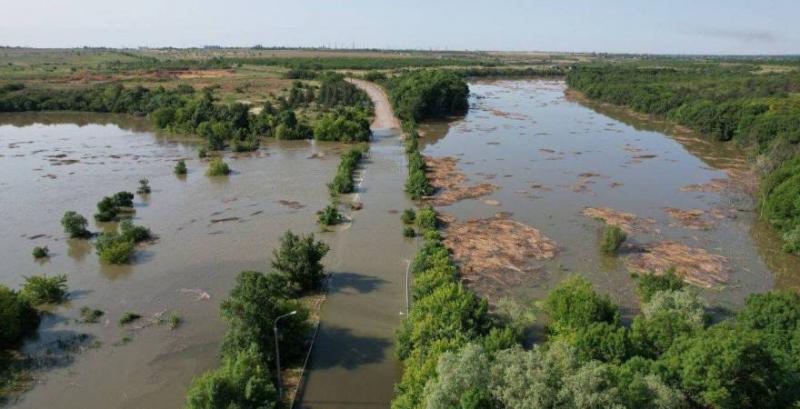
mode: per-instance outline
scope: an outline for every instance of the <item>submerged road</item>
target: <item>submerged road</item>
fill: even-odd
[[[397,120],[394,116],[385,93],[376,85],[365,81],[350,80],[370,95],[375,105],[375,115],[370,153],[360,172],[361,180],[356,192],[364,206],[362,210],[353,213],[353,222],[349,228],[336,232],[328,267],[332,274],[328,299],[322,308],[320,329],[312,354],[305,385],[301,390],[296,403],[298,408],[388,408],[394,393],[393,388],[400,375],[400,366],[395,357],[394,334],[401,321],[405,305],[404,277],[408,259],[412,256],[415,247],[413,241],[403,238],[400,216],[390,210],[401,210],[412,205],[402,192],[406,173],[404,153]]]

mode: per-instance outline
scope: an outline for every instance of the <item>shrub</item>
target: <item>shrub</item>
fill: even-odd
[[[325,226],[332,226],[337,224],[341,222],[343,218],[341,214],[338,211],[337,206],[331,204],[325,207],[322,211],[318,212],[318,224]]]
[[[0,284],[0,324],[0,348],[9,348],[17,345],[22,338],[38,326],[40,319],[39,315],[26,298],[22,297],[16,292],[3,285]]]
[[[141,195],[150,194],[151,192],[151,188],[149,185],[149,180],[145,178],[139,180],[139,186],[137,190],[137,193]]]
[[[119,319],[118,322],[119,326],[123,326],[131,323],[140,319],[142,315],[132,312],[129,311],[124,313],[123,314]]]
[[[37,246],[33,249],[32,253],[33,257],[37,259],[41,259],[49,256],[49,250],[47,246],[41,247]]]
[[[185,409],[224,409],[228,408],[255,409],[276,409],[280,407],[279,399],[268,371],[257,347],[254,345],[246,349],[239,351],[225,358],[221,367],[207,372],[200,377],[193,380],[187,394]]]
[[[214,158],[209,164],[209,166],[206,172],[206,176],[224,176],[230,174],[231,171],[227,164],[223,160],[219,158]]]
[[[200,147],[198,150],[198,158],[203,159],[207,157],[207,153],[208,151],[206,147]]]
[[[131,260],[135,247],[135,243],[131,239],[116,232],[106,232],[99,236],[95,244],[96,250],[102,263],[107,264],[126,264]]]
[[[620,227],[613,225],[604,225],[600,247],[602,252],[609,255],[617,252],[623,242],[627,239],[627,235]]]
[[[134,196],[131,192],[122,191],[110,196],[106,196],[97,203],[97,212],[94,217],[99,222],[109,222],[117,220],[119,216],[119,213],[126,212],[133,208],[133,200]]]
[[[417,237],[416,236],[416,232],[414,228],[410,226],[405,226],[403,230],[403,233],[404,237],[411,238]]]
[[[356,169],[365,152],[368,150],[368,145],[364,144],[353,148],[341,156],[340,162],[335,176],[332,182],[327,185],[332,196],[333,195],[352,193],[354,188],[353,176]]]
[[[409,224],[413,224],[415,221],[416,215],[416,211],[415,213],[414,209],[408,208],[403,211],[401,218],[403,223],[409,225]]]
[[[93,309],[87,306],[83,306],[80,310],[81,321],[84,323],[97,323],[101,317],[105,314],[104,311],[97,309]]]
[[[570,332],[589,325],[596,322],[617,323],[619,319],[619,312],[617,306],[612,303],[607,296],[599,296],[592,288],[591,284],[583,278],[575,276],[567,279],[558,284],[558,286],[549,293],[543,307],[550,317],[551,321],[550,329],[555,333]]]
[[[45,275],[35,276],[25,277],[25,282],[21,291],[20,295],[34,305],[45,304],[57,304],[63,302],[66,298],[68,290],[67,283],[67,279],[66,275],[57,275],[49,277]]]
[[[86,229],[88,222],[84,217],[74,211],[66,211],[61,220],[61,223],[64,228],[65,233],[69,234],[70,238],[84,238],[88,237],[92,234]]]
[[[272,268],[284,275],[292,286],[297,290],[302,292],[318,290],[325,275],[321,260],[329,252],[329,247],[323,242],[315,241],[313,234],[301,237],[294,234],[289,229],[281,239],[279,248],[273,251],[273,257],[271,262]]]
[[[174,168],[174,173],[177,175],[186,175],[187,173],[187,167],[185,161],[186,160],[180,159],[176,164]]]
[[[438,226],[437,215],[435,211],[432,207],[429,206],[419,210],[416,215],[416,223],[420,230],[424,231],[429,230],[435,230]]]

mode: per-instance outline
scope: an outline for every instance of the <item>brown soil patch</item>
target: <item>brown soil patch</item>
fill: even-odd
[[[470,186],[464,185],[466,178],[462,172],[457,168],[458,159],[451,157],[445,157],[435,158],[425,156],[426,169],[426,174],[432,186],[437,189],[437,193],[433,196],[425,198],[425,201],[436,206],[446,206],[461,200],[471,198],[476,198],[490,194],[498,189],[498,186],[488,183],[482,183]]]
[[[661,274],[674,267],[677,273],[681,275],[686,283],[701,287],[708,288],[724,284],[728,281],[727,266],[727,259],[723,256],[712,254],[703,249],[690,247],[682,243],[671,241],[663,241],[647,244],[639,248],[640,252],[629,255],[625,261],[627,268],[632,271],[644,273],[649,272]]]
[[[685,210],[669,207],[665,207],[661,209],[678,222],[681,226],[692,229],[701,230],[709,229],[715,225],[715,221],[706,219],[705,217],[707,213],[700,209],[691,209]],[[717,218],[719,217],[713,216],[711,216]]]
[[[443,217],[442,220],[449,223],[444,231],[444,244],[452,251],[454,258],[460,265],[462,279],[469,284],[483,290],[502,290],[521,283],[524,277],[538,270],[530,265],[531,260],[545,260],[552,259],[558,251],[556,243],[542,234],[539,230],[511,219],[506,214],[499,214],[494,217],[458,222],[451,218]]]
[[[640,218],[634,214],[615,210],[607,207],[601,208],[595,208],[587,207],[580,213],[584,216],[602,220],[607,224],[617,226],[629,234],[636,232],[646,232],[651,230],[650,225],[654,224],[655,220]]]

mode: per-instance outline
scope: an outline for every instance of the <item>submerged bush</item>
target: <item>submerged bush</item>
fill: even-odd
[[[121,326],[123,326],[131,323],[140,319],[142,315],[132,312],[127,311],[129,312],[126,312],[119,318],[118,323]]]
[[[627,239],[627,235],[620,227],[613,225],[605,225],[603,229],[600,247],[602,252],[609,255],[616,253],[623,242]]]
[[[107,232],[100,235],[95,243],[96,250],[100,259],[103,264],[126,264],[130,262],[135,249],[135,242],[128,237],[116,232]]]
[[[652,272],[636,276],[637,284],[637,291],[642,302],[649,302],[652,297],[656,292],[663,291],[677,291],[683,289],[684,283],[681,277],[677,275],[675,268],[673,266],[661,275]]]
[[[325,226],[331,226],[335,225],[339,223],[343,220],[343,216],[339,212],[336,205],[330,204],[324,209],[318,213],[318,224]]]
[[[25,282],[21,291],[20,295],[29,301],[32,305],[47,304],[57,304],[63,302],[66,298],[68,290],[67,283],[67,279],[66,275],[60,275],[50,276],[43,275],[35,276],[25,277]]]
[[[131,241],[135,243],[139,243],[143,241],[149,240],[153,237],[150,229],[142,226],[137,226],[133,224],[131,220],[125,220],[120,223],[119,228],[121,237],[127,240]]]
[[[39,247],[41,246],[37,246],[33,248],[32,254],[35,259],[40,259],[45,258],[49,256],[49,249],[47,246]]]
[[[97,309],[93,309],[87,306],[82,306],[80,312],[81,322],[86,323],[94,323],[98,322],[100,318],[105,314],[104,311]]]
[[[0,348],[8,348],[16,346],[22,338],[38,326],[40,319],[39,315],[27,299],[16,292],[1,284],[0,285],[0,324]]]
[[[615,323],[619,322],[619,312],[617,306],[613,304],[607,296],[600,296],[593,289],[591,284],[583,278],[575,276],[563,281],[548,294],[543,307],[551,319],[550,329],[555,333],[570,332],[597,322]]]
[[[408,238],[412,238],[416,237],[416,232],[414,228],[410,226],[405,226],[403,230],[403,236]]]
[[[92,235],[86,228],[88,225],[88,221],[81,215],[74,211],[66,211],[61,220],[61,223],[64,228],[65,233],[69,234],[71,238],[86,238]]]
[[[229,166],[220,158],[214,158],[209,164],[209,166],[206,172],[206,176],[223,176],[227,175],[231,173]]]
[[[414,209],[410,208],[404,210],[402,214],[401,219],[403,223],[408,225],[410,224],[414,224],[416,217],[416,213]]]
[[[181,159],[176,164],[174,168],[174,173],[177,175],[186,175],[188,171],[187,172],[187,167],[186,165],[185,160]]]
[[[120,213],[131,213],[133,206],[133,201],[134,195],[131,193],[126,191],[122,191],[110,196],[106,196],[97,203],[97,212],[94,216],[95,220],[99,222],[109,222],[118,220]]]
[[[151,188],[149,184],[149,180],[145,178],[143,178],[139,180],[139,186],[137,190],[138,195],[143,195],[150,194],[151,192]]]

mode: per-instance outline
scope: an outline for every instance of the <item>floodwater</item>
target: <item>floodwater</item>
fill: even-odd
[[[21,408],[181,408],[190,379],[218,365],[218,350],[224,327],[218,315],[218,306],[233,286],[236,275],[243,270],[267,271],[270,254],[287,228],[301,234],[318,231],[315,212],[328,204],[327,182],[333,177],[344,145],[303,141],[269,141],[258,152],[234,156],[226,152],[225,159],[234,171],[229,177],[208,178],[203,174],[207,165],[196,158],[197,140],[153,134],[145,120],[121,116],[71,113],[0,115],[0,229],[0,282],[17,289],[26,275],[66,273],[70,290],[70,302],[57,308],[42,322],[38,338],[27,343],[25,349],[36,357],[36,379],[32,388],[9,406]],[[148,178],[153,192],[147,197],[135,196],[135,223],[149,227],[159,239],[138,249],[133,264],[126,266],[102,266],[88,241],[67,239],[59,222],[65,210],[75,210],[91,220],[97,200],[121,190],[136,191],[139,178]],[[106,311],[99,324],[76,323],[82,305]],[[157,314],[179,313],[184,322],[175,330],[151,322]],[[319,235],[334,249],[324,262],[343,259],[335,233]],[[122,329],[116,322],[125,311],[140,313],[144,319]],[[36,262],[30,254],[34,246],[49,246],[51,257],[43,263]],[[177,177],[172,170],[178,158],[187,158],[188,176]],[[360,286],[381,284],[354,276],[350,280]],[[90,230],[99,231],[105,228],[90,221]],[[334,265],[348,268],[354,265],[337,261]],[[400,229],[392,229],[389,234],[400,236]]]
[[[306,384],[298,399],[299,408],[388,408],[394,393],[393,386],[399,379],[401,369],[394,352],[394,334],[406,310],[405,275],[415,248],[414,241],[403,237],[399,211],[412,205],[404,195],[403,186],[406,174],[405,158],[398,132],[390,128],[374,132],[369,156],[361,171],[362,180],[355,194],[365,207],[356,213],[351,227],[338,232],[334,250],[335,255],[329,265],[333,272],[329,296],[322,309],[320,331],[313,350]]]
[[[675,132],[668,124],[649,121],[627,114],[622,110],[581,103],[565,96],[566,84],[558,80],[502,80],[470,83],[470,110],[464,118],[424,126],[423,154],[434,157],[448,156],[458,159],[458,167],[468,179],[467,184],[492,183],[500,188],[487,196],[460,201],[437,209],[459,221],[491,217],[499,212],[507,212],[513,220],[532,226],[557,243],[559,251],[551,260],[531,261],[532,268],[519,285],[509,288],[494,286],[491,281],[475,284],[478,290],[490,297],[541,298],[563,278],[574,273],[584,276],[628,311],[636,309],[634,284],[622,259],[601,254],[598,243],[602,223],[580,214],[585,207],[605,207],[632,213],[643,219],[652,219],[647,231],[629,234],[629,242],[642,244],[667,240],[674,241],[724,257],[729,280],[726,284],[696,289],[713,305],[736,308],[749,293],[800,284],[800,263],[796,257],[782,253],[776,234],[757,220],[752,198],[738,189],[724,189],[719,192],[686,189],[690,185],[730,179],[729,175],[747,166],[743,153],[732,146],[695,140],[685,133]],[[721,217],[709,218],[710,225],[689,229],[666,213],[664,207],[701,210]]]

